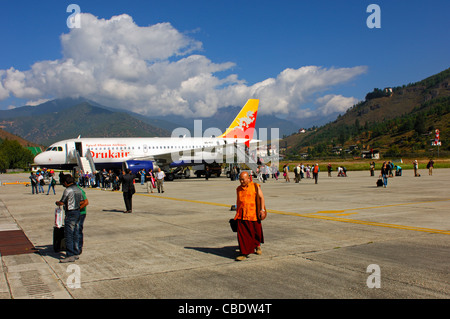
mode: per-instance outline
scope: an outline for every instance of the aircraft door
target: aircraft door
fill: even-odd
[[[148,149],[148,148],[146,144],[145,145],[144,143],[143,148],[144,153],[147,153]]]
[[[83,157],[83,153],[82,144],[81,142],[75,142],[75,149],[79,154],[82,158]]]

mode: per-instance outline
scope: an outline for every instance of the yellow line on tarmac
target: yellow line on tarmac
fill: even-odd
[[[360,208],[346,209],[345,211],[357,210],[370,209],[384,208],[388,207],[392,207],[408,205],[412,205],[428,203],[436,202],[449,201],[450,201],[450,198],[446,198],[448,199],[434,200],[417,202],[405,203],[394,204],[384,205],[369,207]]]
[[[219,206],[226,207],[231,207],[231,205],[218,203],[209,202],[194,200],[178,198],[164,196],[147,194],[136,193],[135,195],[137,195],[151,197],[164,199],[178,201],[194,203],[209,205]]]
[[[269,213],[273,213],[277,214],[286,215],[296,216],[308,218],[312,218],[326,220],[364,225],[381,227],[399,229],[417,231],[423,232],[443,234],[450,235],[450,231],[446,230],[443,230],[427,228],[411,226],[407,226],[394,224],[366,221],[351,219],[343,218],[328,216],[324,216],[312,214],[300,214],[296,213],[268,210]]]
[[[367,209],[372,209],[399,206],[444,201],[449,201],[450,199],[442,199],[444,200],[439,200],[419,202],[395,204],[362,208],[356,208],[343,210],[325,211],[319,211],[315,213],[310,213],[302,214],[291,212],[287,212],[275,210],[268,210],[269,213],[302,217],[341,222],[372,226],[389,228],[407,230],[431,233],[443,234],[450,235],[450,230],[443,230],[419,227],[384,223],[358,220],[328,216],[322,216],[316,214],[338,214],[341,216],[349,215],[355,213],[341,214],[347,211]],[[194,200],[170,197],[157,195],[145,194],[134,194],[136,195],[145,196],[163,199],[202,204],[226,207],[230,207],[232,205],[218,203]]]

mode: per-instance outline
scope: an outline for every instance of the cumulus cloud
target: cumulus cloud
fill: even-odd
[[[345,97],[341,95],[337,95],[329,94],[331,95],[326,95],[317,99],[315,104],[319,105],[318,110],[321,115],[329,115],[335,113],[343,113],[350,107],[356,104],[359,101],[353,97]]]
[[[260,98],[260,114],[298,114],[304,117],[343,111],[356,102],[356,98],[330,94],[318,97],[332,87],[349,81],[366,71],[366,67],[338,68],[324,68],[316,66],[307,66],[296,69],[285,69],[275,78],[264,79],[256,84],[248,85],[234,73],[221,79],[217,74],[222,71],[229,71],[236,65],[232,62],[215,63],[204,55],[199,54],[202,49],[202,43],[178,31],[169,23],[161,23],[145,27],[138,26],[129,15],[125,14],[107,19],[101,19],[85,12],[81,16],[81,28],[75,28],[60,37],[63,55],[61,59],[50,61],[40,61],[32,65],[29,70],[21,71],[11,68],[7,70],[0,70],[0,101],[12,96],[33,101],[55,98],[82,96],[109,106],[126,109],[146,115],[160,115],[175,114],[189,117],[213,115],[219,108],[231,105],[242,105],[250,98]],[[305,109],[304,104],[313,102],[319,105],[317,109]]]

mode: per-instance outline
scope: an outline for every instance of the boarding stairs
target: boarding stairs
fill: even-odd
[[[76,151],[77,161],[78,167],[85,173],[90,172],[88,173],[92,173],[96,171],[95,164],[91,155],[90,149],[87,149],[86,153],[82,156],[77,152]]]

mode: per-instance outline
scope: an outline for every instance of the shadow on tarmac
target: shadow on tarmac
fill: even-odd
[[[222,257],[231,259],[235,259],[237,254],[238,248],[237,246],[227,246],[219,248],[209,247],[183,247],[186,249],[190,249],[209,254],[213,254]]]

